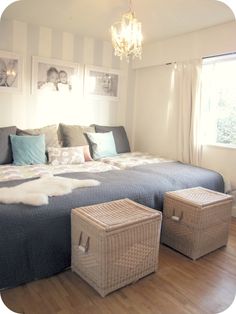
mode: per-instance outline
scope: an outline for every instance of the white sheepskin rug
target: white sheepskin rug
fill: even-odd
[[[14,187],[4,188],[0,188],[0,203],[8,204],[12,204],[21,203],[34,206],[38,206],[47,205],[49,201],[48,197],[65,195],[71,193],[73,189],[79,188],[96,186],[100,184],[100,182],[96,180],[80,180],[62,177],[55,176],[45,176],[38,179],[34,180],[18,185]]]

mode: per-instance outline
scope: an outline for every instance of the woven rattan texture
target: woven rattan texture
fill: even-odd
[[[146,207],[127,199],[122,199],[124,200],[120,200],[89,206],[76,209],[79,213],[88,219],[92,220],[101,226],[107,229],[114,227],[125,225],[148,219],[150,219],[155,216],[159,215],[161,214],[157,211]]]
[[[77,209],[72,211],[71,219],[72,225],[72,269],[98,291],[101,296],[104,296],[111,292],[131,283],[155,271],[158,266],[158,262],[161,222],[161,214],[157,211],[149,210],[141,205],[135,203],[128,200],[124,200],[91,206],[84,207],[85,216],[82,211]],[[118,228],[109,229],[101,228],[99,221],[100,217],[102,220],[102,224],[114,223],[119,224]],[[87,251],[81,250],[81,247],[85,248],[89,240],[89,245]],[[96,215],[96,221],[90,217],[94,212]],[[127,220],[133,223],[127,224]],[[113,213],[116,211],[119,215]]]
[[[163,221],[162,238],[162,242],[186,255],[193,259],[196,259],[217,249],[227,244],[229,225],[231,217],[232,207],[232,199],[224,194],[214,192],[209,190],[197,188],[198,189],[188,189],[171,193],[166,193],[164,201]],[[196,203],[198,198],[201,203],[204,199],[204,205]],[[189,199],[194,198],[195,202],[189,203]],[[181,197],[173,197],[174,194],[181,195]],[[213,195],[216,195],[216,199],[212,202]],[[209,199],[209,204],[205,201]],[[186,200],[184,197],[186,194]]]
[[[180,198],[184,201],[188,201],[200,207],[212,204],[213,203],[221,201],[227,200],[232,197],[231,196],[214,191],[199,187],[195,188],[193,188],[176,191],[172,192],[168,192],[168,195],[176,198]]]

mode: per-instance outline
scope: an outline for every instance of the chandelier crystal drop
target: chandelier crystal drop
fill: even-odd
[[[131,2],[130,0],[130,11],[122,15],[121,21],[114,23],[111,27],[112,43],[114,50],[114,54],[122,59],[125,58],[129,61],[130,57],[137,58],[141,59],[142,53],[142,43],[143,39],[142,32],[142,28],[141,24],[137,19],[133,10],[132,11]]]

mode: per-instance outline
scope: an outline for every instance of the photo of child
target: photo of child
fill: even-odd
[[[72,77],[73,77],[75,73],[75,69],[72,67],[61,66],[48,64],[47,63],[39,62],[38,65],[37,90],[41,90],[53,92],[67,92],[72,90]]]
[[[47,70],[47,77],[46,81],[39,81],[38,84],[38,88],[41,89],[52,91],[57,91],[57,87],[59,76],[58,70],[56,68],[52,67]]]
[[[88,82],[89,86],[88,91],[90,95],[93,95],[109,97],[114,97],[114,98],[118,96],[118,90],[119,76],[118,74],[102,72],[103,71],[96,71],[90,70],[89,73]]]
[[[61,71],[60,70],[59,75],[58,90],[61,91],[67,91],[72,89],[72,86],[69,84],[68,79],[68,75],[66,71]]]

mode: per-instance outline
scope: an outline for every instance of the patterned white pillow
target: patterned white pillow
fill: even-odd
[[[67,148],[49,147],[48,150],[48,154],[49,164],[56,165],[61,165],[76,164],[80,164],[85,162],[84,154],[84,150],[82,146],[80,147],[65,147]]]

